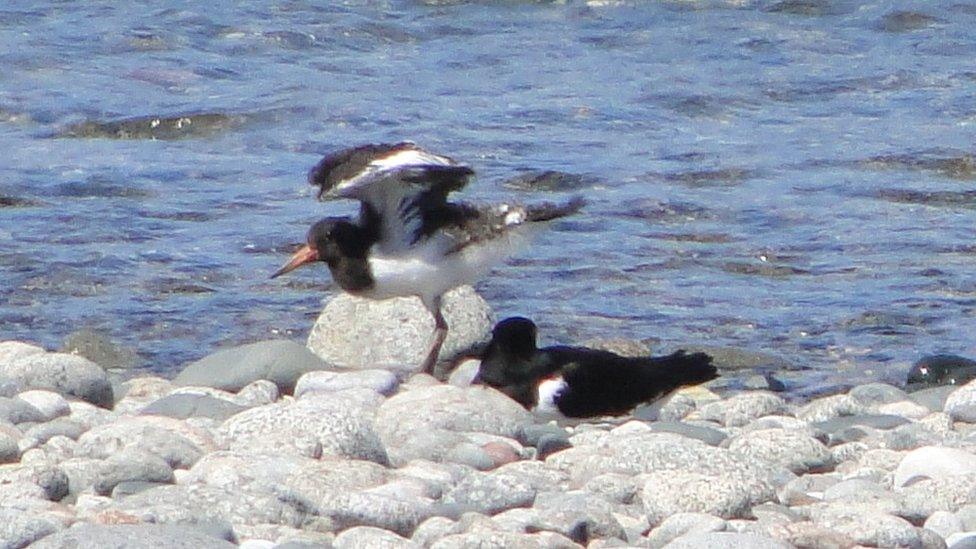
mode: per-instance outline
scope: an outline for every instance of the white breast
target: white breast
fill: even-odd
[[[537,391],[537,403],[533,411],[542,415],[561,415],[556,403],[557,399],[567,387],[565,380],[561,376],[542,381],[539,385]]]

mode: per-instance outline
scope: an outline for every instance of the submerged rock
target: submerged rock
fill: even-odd
[[[247,116],[222,113],[196,113],[166,117],[154,116],[145,116],[106,121],[88,120],[70,125],[56,133],[54,137],[69,138],[147,139],[152,140],[173,140],[191,138],[207,137],[239,127],[246,122]]]
[[[254,381],[265,379],[274,382],[284,394],[291,394],[299,377],[308,372],[328,369],[328,365],[304,347],[294,342],[286,340],[270,340],[243,345],[218,351],[186,366],[174,379],[174,384],[180,386],[196,386],[211,387],[235,393]]]

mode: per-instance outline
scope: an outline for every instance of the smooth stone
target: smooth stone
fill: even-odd
[[[726,520],[706,513],[680,512],[668,517],[659,525],[647,534],[647,543],[652,547],[662,547],[674,540],[684,535],[723,531],[726,527]]]
[[[206,417],[222,421],[248,408],[229,401],[204,394],[177,393],[166,396],[154,401],[140,410],[140,415],[154,415],[165,416],[180,419],[186,419],[192,417]]]
[[[976,531],[968,531],[966,532],[961,532],[950,535],[945,541],[949,549],[976,549]]]
[[[328,363],[346,368],[359,369],[385,368],[406,372],[418,371],[429,347],[434,327],[433,317],[416,296],[379,300],[372,300],[341,293],[328,302],[310,332],[307,343],[309,349]],[[493,322],[490,306],[469,286],[462,286],[446,293],[443,297],[442,311],[449,328],[448,334],[440,353],[441,364],[447,364],[487,342]]]
[[[139,363],[138,355],[131,349],[122,347],[113,342],[107,337],[90,329],[82,329],[68,335],[62,347],[61,352],[81,356],[97,364],[104,369],[130,369],[136,367]]]
[[[45,537],[31,545],[32,549],[75,549],[81,547],[124,547],[128,549],[152,549],[167,548],[204,549],[237,548],[235,544],[209,535],[192,527],[163,524],[125,524],[107,525],[83,523]]]
[[[410,540],[389,531],[374,527],[360,526],[345,530],[336,536],[332,546],[336,549],[371,549],[375,548],[392,549],[420,549],[420,546]]]
[[[308,397],[290,402],[279,402],[246,410],[226,420],[217,430],[217,437],[223,447],[233,450],[253,450],[261,447],[271,451],[289,451],[310,457],[333,455],[385,464],[389,462],[383,443],[375,431],[373,418],[376,402],[369,395],[380,398],[375,392],[359,390]]]
[[[114,403],[114,398],[112,386],[104,370],[94,363],[82,357],[61,353],[41,353],[26,355],[8,362],[0,362],[0,377],[14,378],[23,384],[26,388],[48,390],[82,399],[103,408],[111,408]]]
[[[168,484],[172,482],[156,482],[140,480],[124,480],[116,484],[112,490],[111,497],[117,499],[140,493],[144,491]]]
[[[188,365],[173,380],[174,384],[180,386],[196,386],[211,387],[232,392],[239,391],[252,382],[259,380],[268,380],[274,382],[282,393],[291,395],[297,381],[302,375],[311,371],[328,369],[328,365],[302,345],[288,340],[267,340],[218,351]]]
[[[461,361],[451,372],[447,381],[451,385],[459,387],[466,387],[471,386],[479,371],[481,362],[476,359],[467,359]]]
[[[498,391],[482,386],[463,388],[441,384],[410,386],[385,401],[378,409],[375,422],[377,431],[387,450],[394,465],[402,464],[414,459],[425,459],[431,461],[443,461],[454,446],[469,441],[466,433],[472,432],[516,438],[521,425],[531,421],[529,413],[517,403]]]
[[[329,393],[356,388],[365,388],[386,396],[393,394],[397,389],[399,382],[395,374],[387,370],[369,369],[363,370],[342,372],[330,371],[320,371],[310,372],[300,377],[295,388],[295,397],[300,398],[306,393]]]
[[[910,423],[910,421],[900,416],[888,414],[863,414],[835,417],[822,421],[814,422],[810,424],[811,427],[829,434],[835,434],[854,426],[864,426],[876,429],[886,430]]]
[[[495,548],[542,549],[577,549],[581,547],[564,536],[551,532],[542,532],[529,534],[500,531],[478,531],[448,535],[431,544],[430,549]]]
[[[902,389],[888,384],[875,382],[856,386],[848,392],[849,396],[859,403],[866,406],[877,406],[905,400],[908,398],[906,393]]]
[[[706,532],[689,534],[678,538],[663,547],[670,549],[790,549],[791,545],[775,539],[750,533],[724,532]]]
[[[38,445],[43,445],[56,436],[61,436],[73,440],[79,439],[84,432],[87,431],[87,427],[78,421],[68,418],[61,417],[48,422],[35,425],[25,431],[23,441],[29,441],[30,447],[34,447]]]
[[[36,345],[26,343],[17,341],[7,340],[9,341],[0,341],[0,368],[4,364],[14,361],[22,357],[46,353],[45,349]]]
[[[38,409],[22,399],[16,397],[10,398],[4,397],[0,397],[0,420],[15,425],[25,423],[40,423],[44,421],[44,416]]]
[[[822,500],[825,491],[843,479],[838,473],[826,473],[824,474],[809,474],[798,477],[788,482],[778,490],[777,496],[780,503],[789,506],[807,505]]]
[[[4,433],[0,432],[0,464],[14,463],[19,461],[21,452],[17,439],[14,438]]]
[[[962,385],[976,378],[976,361],[960,356],[948,354],[939,354],[924,357],[918,360],[909,371],[907,377],[907,384],[914,388],[920,388],[944,385]]]
[[[760,417],[779,414],[786,410],[786,403],[780,396],[766,392],[750,392],[736,395],[724,400],[705,405],[700,411],[701,417],[707,420],[716,421],[725,426],[743,426]]]
[[[650,423],[651,432],[665,432],[672,433],[702,441],[711,446],[717,446],[723,442],[727,438],[726,434],[716,429],[682,422],[664,421]]]
[[[955,421],[960,421],[968,423],[976,423],[976,381],[972,381],[950,393],[945,402],[944,410]]]
[[[958,387],[954,386],[939,386],[920,390],[910,393],[909,396],[913,401],[925,407],[934,412],[940,412],[944,410],[946,401],[951,393],[955,391]]]
[[[964,527],[962,520],[956,514],[945,511],[937,511],[927,518],[923,527],[936,533],[944,539],[953,534],[963,531]]]
[[[30,510],[23,510],[15,508],[0,508],[0,546],[11,549],[16,548],[26,547],[39,540],[54,533],[63,527],[58,522],[47,519]]]
[[[258,379],[246,385],[233,396],[233,402],[242,406],[249,407],[260,406],[272,403],[278,400],[282,394],[280,389],[277,384],[272,381],[264,379]]]
[[[822,472],[833,467],[832,453],[821,442],[808,435],[799,432],[781,429],[767,429],[746,432],[730,439],[728,446],[729,451],[739,454],[749,461],[783,467],[795,473]]]
[[[64,397],[57,393],[52,391],[40,390],[28,390],[18,394],[17,398],[26,402],[39,411],[43,417],[45,422],[67,415],[71,413],[70,407]]]
[[[513,475],[497,472],[492,473],[472,473],[466,477],[445,495],[444,502],[467,506],[480,513],[491,515],[510,509],[518,507],[528,507],[532,505],[537,492],[532,486]]]
[[[130,448],[114,454],[104,461],[92,486],[98,495],[110,495],[115,487],[121,482],[134,481],[162,483],[171,483],[175,482],[173,470],[166,461],[155,455],[140,449]]]
[[[959,449],[935,446],[926,446],[909,452],[901,461],[894,473],[893,484],[897,487],[903,487],[920,478],[940,479],[965,474],[976,473],[976,454]]]
[[[963,523],[962,531],[976,531],[976,503],[966,504],[959,507],[955,514]]]

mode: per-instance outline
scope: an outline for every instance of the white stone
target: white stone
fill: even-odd
[[[969,473],[976,473],[976,455],[961,449],[927,446],[909,452],[900,462],[895,470],[894,477],[894,487],[903,487],[915,480],[921,478],[939,479]]]

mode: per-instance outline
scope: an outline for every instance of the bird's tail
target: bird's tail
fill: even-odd
[[[586,204],[586,200],[581,196],[575,196],[565,203],[561,204],[546,202],[526,206],[526,220],[530,222],[543,222],[567,216],[576,213]]]
[[[675,389],[684,386],[695,385],[709,381],[718,377],[717,370],[712,363],[712,356],[700,352],[689,354],[682,349],[673,354],[655,359],[658,363],[650,371],[654,372],[655,377],[661,377],[658,382],[671,386]]]

